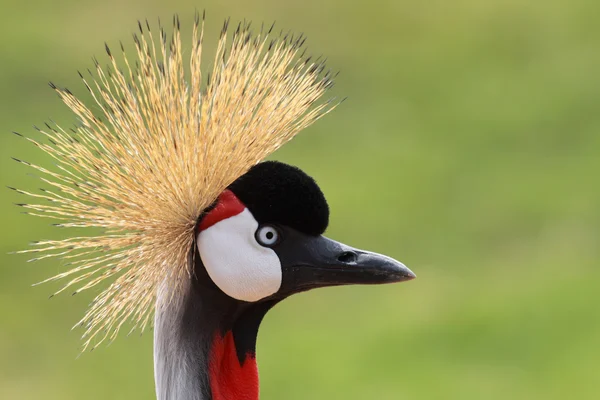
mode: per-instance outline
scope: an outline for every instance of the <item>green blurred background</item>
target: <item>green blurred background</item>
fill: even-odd
[[[90,66],[92,54],[105,61],[103,41],[117,47],[119,38],[130,46],[137,18],[169,19],[173,12],[180,13],[183,25],[190,27],[195,7],[207,9],[207,43],[215,43],[223,19],[277,22],[278,27],[307,34],[311,51],[329,56],[329,66],[342,71],[334,92],[350,99],[273,156],[301,167],[318,179],[333,209],[328,235],[353,245],[386,253],[405,262],[420,278],[410,283],[381,287],[352,287],[321,290],[293,297],[271,311],[262,325],[258,346],[262,399],[600,399],[600,268],[600,189],[597,182],[600,171],[600,1],[441,0],[427,1],[241,1],[237,2],[157,1],[1,1],[0,10],[0,177],[2,186],[38,187],[29,170],[9,159],[43,160],[37,150],[9,132],[33,133],[31,126],[52,118],[66,125],[74,120],[46,83],[49,79],[80,94],[86,93],[75,72]],[[0,193],[0,399],[145,399],[153,397],[152,332],[124,338],[78,358],[81,331],[68,329],[81,317],[94,292],[75,298],[67,295],[47,300],[55,286],[29,286],[64,269],[57,261],[26,264],[26,257],[7,254],[37,239],[57,237],[48,222],[24,215],[12,204],[23,200],[5,188]]]

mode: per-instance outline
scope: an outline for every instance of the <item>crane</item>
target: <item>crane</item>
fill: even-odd
[[[228,20],[224,23],[210,75],[204,79],[202,57],[205,18],[197,13],[194,21],[192,47],[188,57],[184,57],[179,17],[175,15],[171,39],[161,25],[155,32],[147,21],[138,23],[139,32],[134,34],[135,58],[129,59],[123,43],[119,57],[106,45],[109,64],[105,68],[94,58],[95,67],[80,76],[94,102],[88,106],[68,89],[49,83],[77,118],[77,124],[69,130],[50,122],[34,136],[18,134],[57,161],[52,169],[19,159],[15,160],[35,170],[47,186],[40,193],[11,188],[33,200],[19,205],[28,213],[53,219],[60,228],[95,228],[90,235],[57,240],[40,240],[21,252],[37,254],[33,260],[58,256],[72,268],[45,281],[65,281],[58,293],[71,289],[75,294],[109,281],[77,325],[84,328],[84,349],[115,339],[127,321],[137,330],[154,325],[154,362],[156,391],[158,400],[258,400],[259,388],[255,349],[260,322],[269,310],[288,296],[315,288],[351,284],[379,284],[407,281],[416,277],[405,265],[387,256],[351,247],[323,235],[329,223],[329,205],[315,180],[295,166],[263,159],[339,104],[334,100],[321,100],[333,83],[334,74],[325,71],[325,61],[306,56],[304,35],[274,34],[272,26],[254,33],[249,23],[240,23],[230,36]]]

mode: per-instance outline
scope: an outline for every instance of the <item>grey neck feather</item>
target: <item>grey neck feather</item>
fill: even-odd
[[[209,376],[209,356],[215,333],[234,329],[235,324],[238,333],[245,333],[240,336],[241,344],[248,351],[254,352],[258,328],[263,316],[276,302],[266,302],[254,307],[229,297],[219,290],[209,277],[199,258],[192,254],[189,261],[194,267],[193,277],[185,283],[182,291],[174,296],[165,284],[158,290],[154,330],[154,360],[157,400],[212,400]]]
[[[188,282],[185,292],[180,298],[171,297],[164,287],[159,290],[156,308],[154,334],[154,363],[157,400],[210,400],[210,392],[208,374],[208,359],[210,338],[207,334],[207,329],[203,329],[194,321],[189,321],[190,315],[200,315],[198,308],[203,306],[200,301],[194,301],[194,292],[191,288],[191,282]]]

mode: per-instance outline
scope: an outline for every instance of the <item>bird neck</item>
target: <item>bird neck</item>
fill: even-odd
[[[207,276],[200,274],[188,282],[184,292],[179,298],[173,298],[164,288],[159,291],[155,323],[154,349],[156,390],[158,400],[259,400],[259,384],[255,350],[259,325],[267,311],[273,306],[275,302],[268,302],[252,304],[238,301],[229,297],[216,288]]]

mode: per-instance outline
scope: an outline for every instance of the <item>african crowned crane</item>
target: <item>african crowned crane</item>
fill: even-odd
[[[140,35],[134,35],[137,63],[129,63],[123,49],[124,69],[106,45],[111,65],[104,70],[97,61],[90,79],[80,74],[98,107],[96,114],[68,90],[51,85],[80,121],[70,132],[51,124],[39,132],[48,141],[26,138],[57,160],[58,172],[17,159],[42,174],[43,181],[51,187],[40,194],[14,189],[41,200],[40,204],[20,204],[33,214],[59,219],[59,226],[103,228],[99,235],[37,242],[28,252],[41,252],[44,257],[61,256],[74,268],[49,280],[70,278],[62,290],[78,285],[75,294],[110,278],[114,281],[97,296],[80,324],[85,327],[86,346],[114,339],[126,320],[143,329],[154,318],[155,389],[159,400],[257,400],[259,391],[255,347],[260,322],[270,308],[292,294],[319,287],[352,284],[379,284],[410,280],[416,276],[401,263],[383,255],[355,249],[323,236],[329,220],[329,208],[316,182],[299,169],[279,162],[261,162],[265,157],[332,108],[336,103],[317,104],[319,99],[332,84],[330,73],[323,74],[324,64],[299,54],[305,39],[284,35],[271,39],[271,29],[253,36],[249,25],[239,25],[227,47],[227,21],[224,26],[211,77],[203,87],[200,63],[204,18],[196,17],[188,76],[184,68],[178,18],[174,18],[174,35],[169,42],[163,28],[158,29],[159,42],[156,46],[149,23],[139,25]]]

